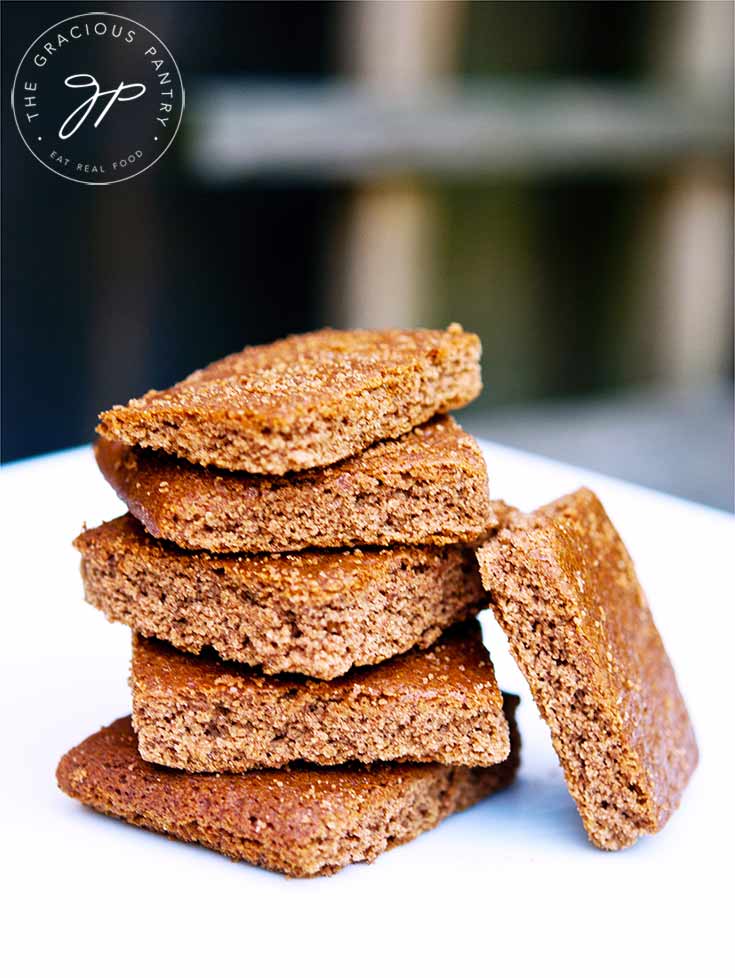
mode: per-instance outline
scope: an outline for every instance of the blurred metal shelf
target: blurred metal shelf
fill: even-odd
[[[390,94],[367,86],[344,83],[275,85],[246,82],[202,80],[190,90],[188,161],[193,171],[207,181],[233,181],[257,175],[364,180],[411,173],[467,178],[478,175],[612,168],[650,169],[677,159],[724,157],[732,148],[732,103],[728,92],[695,94],[674,88],[555,83],[442,85],[422,88],[418,95]]]

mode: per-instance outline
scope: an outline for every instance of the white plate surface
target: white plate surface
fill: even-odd
[[[129,632],[84,604],[72,540],[81,527],[119,514],[122,506],[98,474],[88,447],[5,467],[2,477],[4,639],[2,644],[3,846],[7,974],[162,974],[232,975],[398,973],[516,972],[522,974],[638,975],[650,966],[657,973],[723,974],[730,955],[729,914],[732,844],[733,589],[734,520],[725,514],[492,444],[484,444],[493,494],[527,509],[586,483],[598,492],[632,552],[690,708],[702,753],[699,769],[666,831],[616,855],[598,852],[586,840],[547,735],[496,626],[484,615],[487,639],[502,687],[522,694],[523,762],[517,785],[367,866],[350,867],[333,878],[293,882],[88,812],[58,791],[53,775],[60,754],[115,717],[128,713]]]

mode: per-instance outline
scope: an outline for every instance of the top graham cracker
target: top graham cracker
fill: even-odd
[[[247,347],[196,372],[167,390],[153,391],[102,413],[97,431],[105,438],[164,451],[201,465],[211,465],[230,470],[276,475],[331,464],[356,453],[379,440],[398,437],[437,414],[463,407],[480,393],[480,339],[453,323],[444,331],[343,332],[329,329],[290,337],[265,346]]]

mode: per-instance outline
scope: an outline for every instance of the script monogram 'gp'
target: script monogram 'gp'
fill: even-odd
[[[68,76],[65,80],[65,85],[70,88],[93,88],[92,94],[66,117],[58,132],[59,138],[65,140],[71,137],[84,123],[100,99],[109,96],[107,103],[102,110],[94,123],[94,128],[98,128],[101,123],[115,102],[124,102],[133,101],[141,97],[146,91],[146,86],[141,83],[120,83],[117,88],[101,91],[99,83],[91,74],[80,73]],[[69,128],[75,119],[75,124]]]

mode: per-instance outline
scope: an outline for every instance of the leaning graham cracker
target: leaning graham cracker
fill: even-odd
[[[436,764],[378,764],[372,767],[306,768],[227,775],[193,774],[157,767],[140,758],[130,718],[123,718],[93,735],[63,757],[57,769],[57,781],[63,792],[100,812],[183,841],[197,843],[231,857],[297,878],[332,874],[353,862],[372,861],[387,849],[408,842],[453,814],[512,783],[519,760],[519,740],[513,719],[517,698],[507,697],[506,710],[511,729],[512,751],[506,762],[487,768],[450,767]]]
[[[376,332],[327,330],[295,336],[264,346],[248,347],[198,371],[165,391],[153,391],[102,413],[97,431],[103,438],[168,452],[195,463],[255,473],[279,474],[331,464],[358,452],[377,441],[398,436],[438,414],[464,406],[480,393],[480,340],[454,323],[445,331]]]
[[[223,658],[261,667],[265,673],[294,672],[328,680],[348,671],[352,666],[376,663],[415,647],[426,648],[450,625],[474,616],[487,603],[472,549],[458,544],[442,548],[403,547],[375,550],[306,552],[286,555],[215,555],[203,552],[184,552],[147,534],[134,518],[128,515],[82,533],[74,543],[82,555],[81,569],[87,600],[113,620],[125,623],[142,634],[167,641],[183,651],[196,653],[211,645]]]
[[[507,507],[498,534],[478,551],[479,563],[492,608],[509,639],[511,650],[551,731],[553,743],[590,839],[600,848],[617,849],[633,844],[640,835],[660,831],[677,805],[699,758],[693,730],[673,671],[627,551],[596,496],[585,488],[526,515]]]
[[[490,766],[505,760],[510,750],[508,727],[502,708],[503,700],[476,620],[449,631],[426,651],[410,652],[374,666],[352,670],[346,676],[327,682],[294,676],[266,676],[249,668],[181,654],[166,644],[134,634],[131,677],[133,720],[141,756],[148,761],[192,772],[242,772],[259,768],[279,768],[297,760],[323,766],[355,762],[395,761],[432,762],[462,766]]]
[[[97,462],[105,478],[151,534],[188,549],[204,549],[213,552],[292,552],[311,547],[328,548],[400,544],[442,544],[479,541],[493,525],[485,463],[476,441],[451,418],[441,416],[396,439],[379,442],[358,455],[329,466],[283,476],[267,476],[203,468],[172,456],[101,439],[94,448]]]

